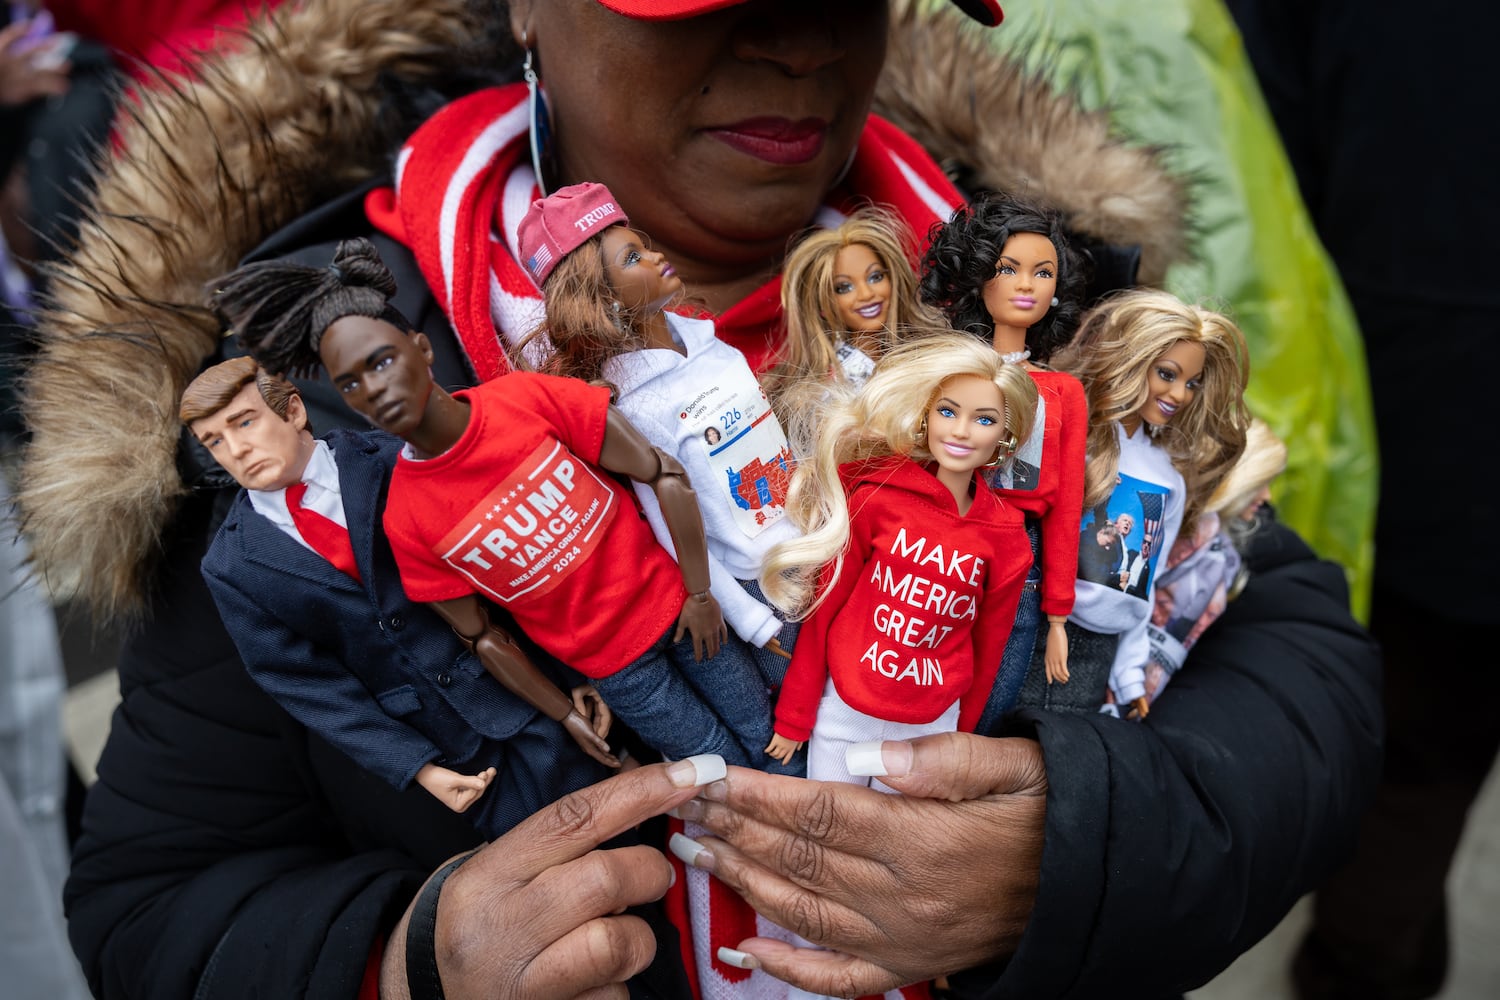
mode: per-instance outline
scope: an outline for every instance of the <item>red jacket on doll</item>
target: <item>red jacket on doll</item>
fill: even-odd
[[[930,722],[962,698],[960,729],[972,729],[988,694],[975,686],[976,675],[992,680],[1010,631],[1031,557],[1021,512],[980,485],[968,515],[960,515],[949,490],[917,462],[901,455],[841,467],[850,515],[850,541],[837,579],[820,582],[828,595],[804,623],[777,703],[775,732],[791,740],[807,740],[815,723],[819,701],[829,676],[842,699],[855,710],[880,719],[917,724]]]
[[[1040,396],[1039,419],[1034,430],[1017,454],[1011,475],[993,478],[993,483],[1003,500],[1021,509],[1027,515],[1040,519],[1042,542],[1041,611],[1045,614],[1066,615],[1072,612],[1079,543],[1078,525],[1082,514],[1088,411],[1082,384],[1070,374],[1048,370],[1030,371]]]

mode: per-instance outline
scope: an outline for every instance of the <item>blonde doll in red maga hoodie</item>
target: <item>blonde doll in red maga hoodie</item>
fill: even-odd
[[[815,441],[794,477],[787,508],[805,535],[774,547],[767,556],[761,584],[774,603],[806,618],[777,705],[769,755],[785,761],[809,739],[808,778],[868,783],[845,766],[846,750],[861,743],[969,728],[977,721],[1005,645],[1031,557],[1022,514],[985,485],[979,471],[1008,462],[1032,429],[1038,390],[1026,373],[971,337],[945,333],[894,347],[859,395],[838,389],[804,412]]]

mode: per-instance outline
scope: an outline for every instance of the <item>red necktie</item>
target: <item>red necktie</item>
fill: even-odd
[[[304,540],[330,563],[357,581],[361,579],[355,559],[348,530],[316,511],[302,507],[302,502],[307,489],[307,483],[299,482],[286,488],[286,499],[289,512],[298,531]]]

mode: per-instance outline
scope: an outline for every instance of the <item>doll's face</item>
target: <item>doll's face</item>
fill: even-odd
[[[937,398],[927,413],[927,447],[941,468],[951,472],[969,472],[990,462],[996,457],[997,447],[1005,434],[1003,393],[993,382],[974,375],[961,375],[949,379],[941,385]]]
[[[682,289],[682,282],[671,265],[660,252],[647,248],[640,234],[622,225],[615,225],[606,230],[601,239],[601,249],[605,264],[606,278],[623,308],[632,311],[659,309]]]
[[[838,321],[844,329],[856,333],[880,333],[886,326],[892,288],[888,270],[869,246],[857,243],[841,248],[835,256],[833,267],[833,287]]]
[[[1191,402],[1202,382],[1206,353],[1203,345],[1189,341],[1178,341],[1151,364],[1148,374],[1148,393],[1146,401],[1135,415],[1146,424],[1159,427],[1168,425],[1175,415]]]
[[[346,403],[380,429],[405,438],[420,426],[434,384],[429,368],[434,356],[425,335],[418,332],[404,332],[384,320],[354,315],[342,317],[328,327],[318,347],[324,369]]]
[[[1049,238],[1037,233],[1017,233],[1008,238],[997,261],[995,274],[983,287],[983,299],[986,309],[997,327],[1027,329],[1042,319],[1050,308],[1057,286],[1057,251]]]
[[[268,491],[283,489],[299,481],[314,446],[312,435],[306,431],[307,422],[306,411],[300,398],[294,395],[288,399],[287,414],[284,419],[268,406],[255,382],[251,381],[241,388],[234,398],[221,410],[191,422],[190,430],[215,459],[238,484],[249,490]]]
[[[1270,485],[1263,485],[1254,495],[1244,510],[1238,515],[1241,520],[1248,523],[1255,521],[1260,511],[1270,499]]]

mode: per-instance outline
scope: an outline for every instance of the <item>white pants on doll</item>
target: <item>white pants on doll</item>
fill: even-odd
[[[895,791],[876,779],[850,774],[845,763],[845,753],[849,746],[870,741],[903,741],[930,734],[956,731],[960,704],[956,701],[932,722],[913,724],[888,721],[865,714],[849,706],[839,695],[830,679],[821,698],[812,735],[807,747],[808,757],[807,777],[811,779],[862,784],[890,794]]]

